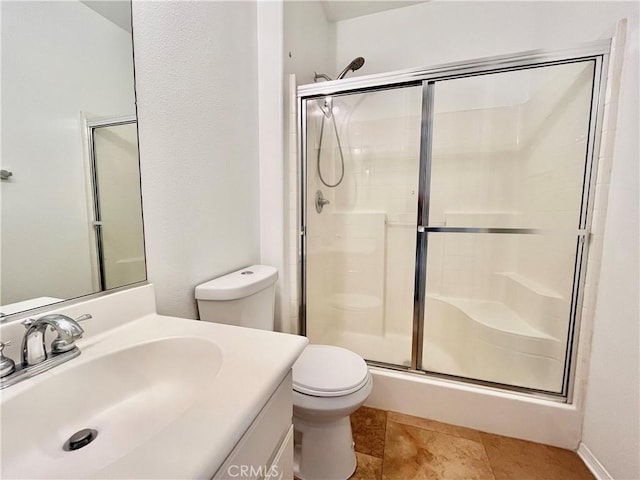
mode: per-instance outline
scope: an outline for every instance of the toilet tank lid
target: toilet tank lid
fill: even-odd
[[[270,266],[260,265],[252,265],[250,266],[211,280],[196,287],[195,292],[195,296],[197,300],[232,300],[247,297],[273,285],[279,276],[276,268]]]

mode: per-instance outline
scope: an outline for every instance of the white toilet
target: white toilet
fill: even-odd
[[[325,345],[308,345],[293,367],[293,410],[294,422],[295,476],[303,480],[348,479],[355,470],[356,462],[349,415],[363,404],[372,391],[372,379],[366,364],[360,356],[343,348]],[[275,286],[278,271],[271,266],[254,265],[196,286],[195,293],[201,320],[269,330],[273,330]]]

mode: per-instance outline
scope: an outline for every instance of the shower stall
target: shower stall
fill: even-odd
[[[600,42],[568,51],[527,53],[435,67],[350,78],[298,87],[300,144],[301,156],[301,330],[312,342],[343,346],[363,356],[373,366],[534,394],[564,401],[570,397],[586,265],[598,142],[609,42]]]

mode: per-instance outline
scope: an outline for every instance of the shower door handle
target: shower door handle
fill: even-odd
[[[543,234],[553,232],[552,230],[548,230],[533,228],[514,228],[492,227],[462,227],[440,226],[425,226],[421,225],[417,227],[419,233],[462,233],[485,234]],[[576,233],[572,229],[570,232],[564,232],[574,234]],[[583,230],[576,231],[580,234]]]

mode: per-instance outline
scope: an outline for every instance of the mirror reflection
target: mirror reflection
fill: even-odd
[[[145,280],[145,268],[134,86],[130,1],[102,1],[28,2],[3,0],[1,4],[2,122],[0,202],[0,312],[5,315],[72,298]]]

